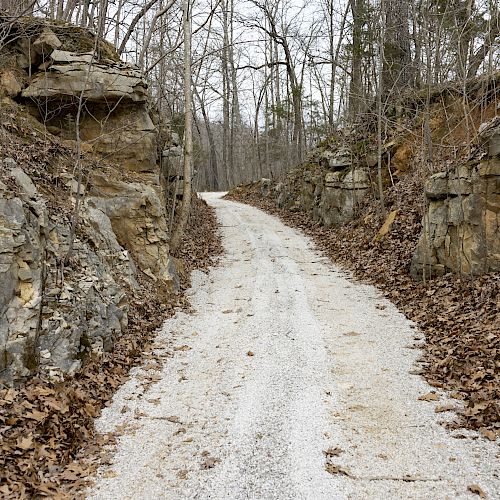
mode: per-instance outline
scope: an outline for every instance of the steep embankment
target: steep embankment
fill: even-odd
[[[236,189],[231,194],[232,198],[253,204],[278,215],[289,224],[303,229],[336,262],[353,271],[357,277],[377,285],[411,319],[417,322],[426,337],[422,372],[432,386],[448,389],[454,397],[464,401],[465,407],[457,424],[479,430],[490,439],[496,439],[500,417],[500,367],[497,362],[500,349],[500,238],[499,139],[497,77],[469,83],[467,116],[463,114],[463,100],[458,89],[450,87],[434,92],[429,122],[433,145],[430,163],[423,134],[425,119],[417,104],[406,103],[394,121],[383,149],[383,172],[386,216],[382,215],[376,184],[376,142],[368,129],[350,134],[351,140],[337,135],[313,152],[309,163],[291,171],[287,177],[276,182],[266,180]]]
[[[93,418],[127,376],[128,369],[139,360],[154,330],[178,307],[187,306],[179,291],[186,287],[190,269],[207,266],[210,258],[220,252],[214,214],[201,200],[194,200],[193,213],[194,221],[186,235],[182,252],[172,257],[169,252],[169,204],[176,194],[160,172],[158,152],[170,144],[160,144],[156,117],[150,110],[146,84],[137,69],[120,61],[113,48],[87,31],[70,25],[27,19],[1,25],[8,28],[0,46],[0,299],[0,427],[1,431],[0,492],[4,498],[55,494],[63,482],[77,483],[85,471],[67,468],[82,444],[93,442]],[[171,176],[175,166],[165,165]]]

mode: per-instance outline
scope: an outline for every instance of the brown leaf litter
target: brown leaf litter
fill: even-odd
[[[141,363],[145,355],[150,358],[150,342],[157,328],[180,307],[188,309],[189,305],[183,295],[171,295],[146,278],[140,277],[142,292],[130,298],[129,324],[126,333],[116,340],[113,352],[102,354],[85,360],[83,369],[73,378],[60,384],[34,377],[18,387],[0,389],[0,496],[5,499],[24,498],[80,498],[88,476],[97,466],[98,460],[106,457],[105,445],[113,442],[113,436],[99,436],[94,431],[94,419],[121,384],[126,381],[130,368]],[[214,211],[200,200],[195,199],[187,232],[176,258],[185,263],[181,282],[184,289],[189,285],[189,272],[195,268],[206,269],[222,251]],[[20,150],[23,155],[40,154],[27,145],[28,151]],[[49,162],[48,156],[56,154],[49,147],[43,160]],[[155,360],[154,366],[148,365],[154,371],[164,360]],[[51,184],[47,181],[47,188],[51,190]]]

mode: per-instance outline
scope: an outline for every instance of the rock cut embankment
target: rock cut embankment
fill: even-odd
[[[0,52],[0,241],[0,380],[9,383],[39,373],[58,381],[77,372],[86,356],[112,350],[114,342],[127,326],[130,295],[139,292],[141,279],[150,280],[166,291],[178,288],[178,278],[173,259],[169,254],[169,234],[166,211],[166,193],[162,191],[158,161],[158,130],[150,113],[147,85],[138,68],[120,61],[113,48],[86,30],[69,25],[56,24],[34,19],[22,19],[6,25]]]

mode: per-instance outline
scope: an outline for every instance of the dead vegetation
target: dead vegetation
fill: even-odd
[[[94,433],[94,419],[121,384],[126,381],[129,369],[138,364],[148,353],[148,345],[158,327],[179,308],[189,308],[188,304],[182,294],[174,295],[143,277],[140,292],[133,295],[130,300],[129,324],[126,333],[116,341],[113,351],[87,359],[80,373],[63,383],[55,383],[45,380],[34,378],[21,387],[0,389],[0,450],[0,493],[3,498],[76,497],[89,473],[89,463],[85,466],[76,458],[99,452],[107,438]],[[214,213],[203,201],[195,199],[180,258],[189,253],[183,281],[184,288],[188,285],[188,273],[195,268],[206,269],[221,252],[221,248]]]
[[[384,221],[379,214],[378,199],[367,200],[355,220],[340,227],[328,229],[312,221],[307,214],[277,208],[274,201],[262,198],[253,190],[238,190],[231,195],[232,199],[250,203],[278,216],[287,224],[301,229],[313,239],[336,263],[353,272],[354,276],[382,288],[385,294],[407,317],[416,322],[426,337],[422,367],[423,375],[432,386],[448,390],[453,397],[463,400],[465,408],[456,425],[481,431],[487,436],[493,438],[499,433],[500,409],[500,370],[498,364],[500,349],[500,277],[497,273],[476,277],[448,275],[422,283],[412,279],[409,272],[412,253],[421,230],[420,191],[415,189],[410,176],[387,192],[388,210],[398,210],[398,214],[389,233],[378,242],[375,238]]]

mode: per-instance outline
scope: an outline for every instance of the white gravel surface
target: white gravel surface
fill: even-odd
[[[453,418],[452,412],[435,414],[435,406],[449,403],[441,393],[439,401],[420,401],[416,398],[432,390],[420,376],[410,374],[420,353],[414,346],[420,332],[373,287],[355,282],[318,253],[308,238],[255,208],[220,199],[219,193],[204,195],[221,220],[226,256],[209,274],[194,273],[190,293],[194,314],[179,313],[166,322],[156,341],[155,356],[162,361],[162,370],[137,369],[96,423],[100,432],[117,432],[119,440],[110,465],[102,468],[88,497],[98,499],[432,499],[480,498],[467,490],[470,485],[478,485],[491,499],[500,498],[499,445],[463,432],[450,433],[438,421]],[[324,469],[329,462],[333,475]],[[333,457],[324,455],[331,448]]]

